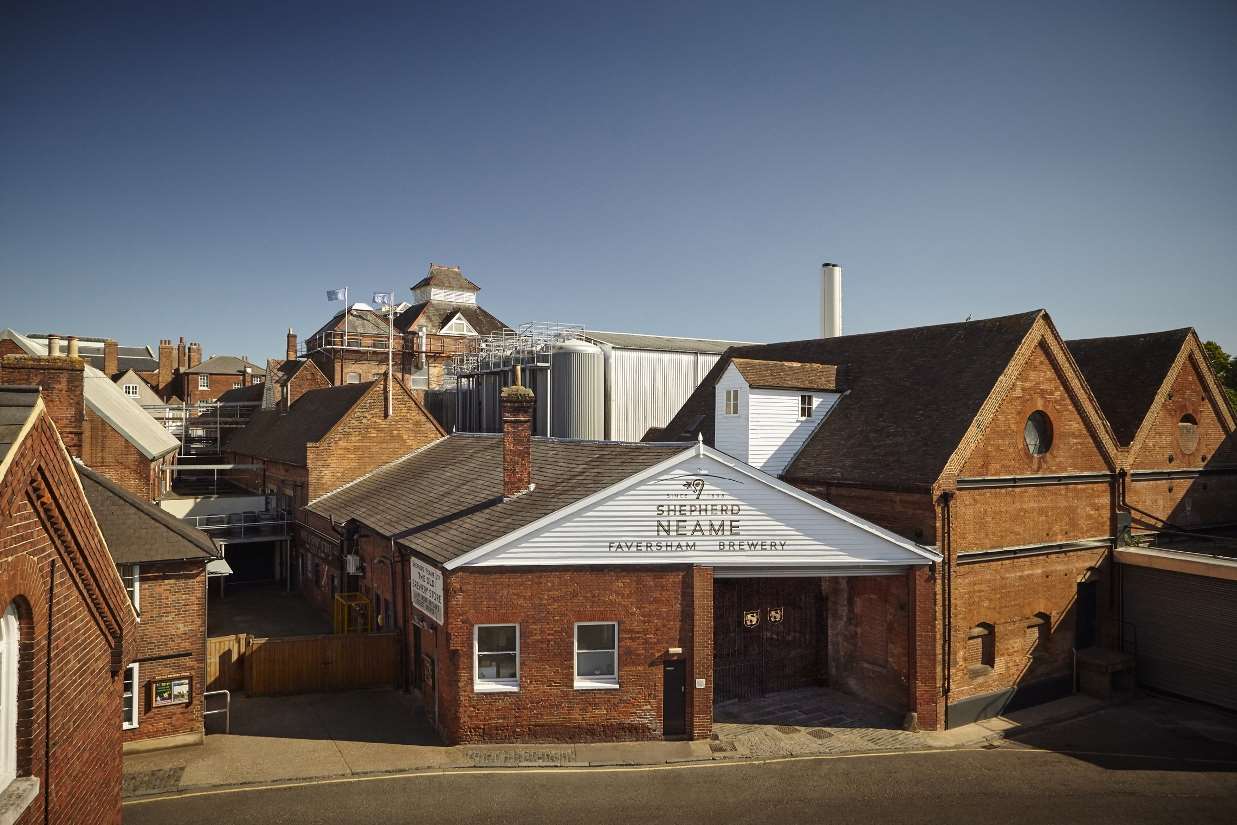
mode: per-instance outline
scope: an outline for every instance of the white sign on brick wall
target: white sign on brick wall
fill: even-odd
[[[443,624],[444,619],[443,608],[443,574],[432,566],[411,557],[410,561],[411,569],[410,579],[412,604],[439,625]]]

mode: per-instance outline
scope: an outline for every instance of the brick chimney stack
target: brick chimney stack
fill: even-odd
[[[292,328],[289,327],[287,335],[286,356],[286,360],[290,361],[297,360],[298,342],[297,337]]]
[[[182,335],[177,346],[177,371],[184,372],[188,367],[188,358],[185,340]]]
[[[40,387],[45,404],[69,453],[79,459],[83,454],[84,404],[84,362],[81,358],[61,355],[59,338],[49,337],[49,356],[36,356],[21,354],[6,355],[0,362],[0,384],[14,384]],[[71,349],[76,348],[76,338],[70,338]]]
[[[194,341],[189,343],[188,350],[188,366],[191,370],[202,362],[202,353],[201,346],[199,342]]]
[[[158,375],[158,391],[171,393],[170,385],[172,381],[175,362],[174,350],[170,339],[160,339],[158,353],[159,362]]]
[[[104,366],[103,371],[109,377],[113,377],[119,372],[118,357],[118,347],[117,342],[113,339],[107,339],[104,343]]]
[[[503,443],[503,496],[508,498],[530,490],[532,484],[532,467],[531,444],[532,415],[535,399],[534,392],[518,383],[502,389],[500,402],[502,421]]]

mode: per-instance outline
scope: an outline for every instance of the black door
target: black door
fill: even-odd
[[[663,736],[680,736],[686,734],[686,660],[665,660],[663,668]]]
[[[1077,585],[1075,639],[1075,650],[1081,650],[1094,646],[1096,641],[1096,582],[1082,582]]]

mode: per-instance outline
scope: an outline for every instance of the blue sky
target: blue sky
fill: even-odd
[[[357,299],[393,287],[405,297],[432,261],[458,265],[482,287],[482,304],[508,323],[556,319],[601,328],[751,340],[785,340],[818,335],[819,263],[843,263],[846,330],[860,332],[1047,308],[1067,338],[1192,326],[1237,352],[1237,48],[1237,4],[1229,3],[415,3],[6,4],[0,13],[0,326],[112,336],[131,344],[184,335],[207,350],[262,358],[282,352],[285,327],[311,333],[332,311],[323,290],[347,285]]]

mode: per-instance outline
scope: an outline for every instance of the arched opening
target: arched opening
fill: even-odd
[[[1053,430],[1051,421],[1044,411],[1037,410],[1030,414],[1024,427],[1024,440],[1029,453],[1033,456],[1045,455],[1051,448],[1053,440]]]
[[[1191,454],[1197,449],[1199,440],[1198,423],[1196,418],[1188,413],[1182,416],[1178,424],[1178,440],[1181,451],[1187,455]]]
[[[17,740],[19,695],[20,627],[17,605],[11,602],[0,618],[0,788],[6,787],[17,775]]]

